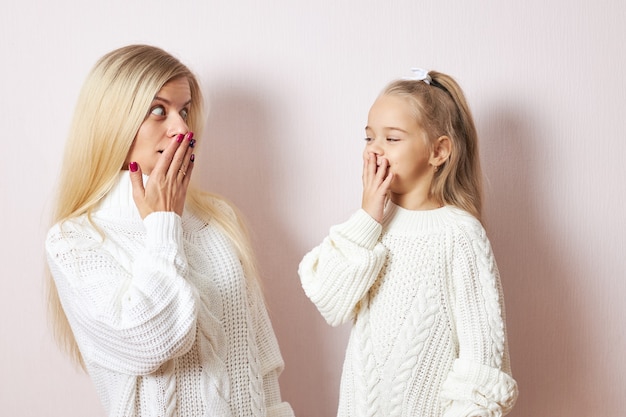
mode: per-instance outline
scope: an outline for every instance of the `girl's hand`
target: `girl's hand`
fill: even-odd
[[[141,167],[135,162],[131,162],[129,168],[133,190],[133,198],[142,219],[154,212],[161,211],[172,211],[182,216],[187,191],[194,164],[193,143],[194,145],[193,133],[189,132],[185,135],[179,135],[175,137],[163,152],[151,173],[144,188]]]
[[[363,187],[362,208],[373,218],[378,222],[382,224],[384,208],[393,177],[393,173],[389,169],[389,162],[384,158],[380,158],[380,166],[377,166],[377,156],[373,153],[369,153],[364,156],[363,177]]]

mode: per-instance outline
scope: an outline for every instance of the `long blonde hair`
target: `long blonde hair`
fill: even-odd
[[[423,81],[402,79],[394,81],[387,86],[381,94],[397,95],[408,98],[415,107],[415,115],[419,123],[426,130],[430,147],[441,136],[448,136],[452,142],[450,157],[436,172],[430,188],[430,194],[445,204],[455,206],[465,210],[481,221],[482,207],[482,177],[478,149],[478,139],[474,121],[462,89],[451,76],[431,70],[428,74],[432,80],[430,85]]]
[[[147,114],[154,97],[168,81],[182,77],[188,80],[191,91],[191,104],[186,124],[196,137],[200,137],[203,127],[203,99],[199,84],[194,74],[176,58],[159,48],[147,45],[129,45],[115,50],[103,56],[93,67],[81,89],[66,144],[60,176],[52,223],[61,223],[69,219],[84,215],[89,217],[96,205],[112,188],[125,160],[136,135]],[[255,280],[257,276],[256,263],[252,252],[247,230],[235,208],[230,206],[235,215],[227,215],[217,207],[215,200],[226,202],[219,197],[190,186],[187,195],[186,207],[205,221],[215,221],[230,239],[238,253],[247,277]],[[78,363],[83,365],[82,358],[61,303],[52,275],[47,273],[48,307],[55,338],[61,347]]]

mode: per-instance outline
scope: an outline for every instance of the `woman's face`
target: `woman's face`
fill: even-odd
[[[191,90],[187,78],[181,77],[167,82],[156,95],[151,104],[149,112],[139,129],[126,159],[125,168],[131,162],[137,162],[143,173],[149,175],[154,168],[161,154],[169,142],[174,139],[180,134],[186,134],[189,129],[187,125],[187,117],[191,103]]]

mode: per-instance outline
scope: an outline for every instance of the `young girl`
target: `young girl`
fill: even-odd
[[[67,143],[54,220],[45,242],[50,272],[50,308],[59,341],[89,374],[109,417],[156,416],[294,416],[290,406],[281,400],[278,379],[284,365],[261,294],[246,233],[234,208],[218,197],[189,186],[195,163],[196,138],[203,126],[202,97],[196,76],[174,57],[159,48],[133,44],[108,53],[97,62],[83,86]]]
[[[299,273],[304,290],[330,325],[335,326],[350,320],[354,323],[346,353],[341,384],[338,416],[417,416],[421,417],[500,416],[511,411],[517,396],[517,386],[511,375],[505,326],[504,305],[498,271],[491,247],[481,223],[481,183],[476,130],[462,90],[451,77],[441,73],[415,69],[415,77],[392,82],[375,101],[369,112],[364,153],[362,207],[345,223],[332,227],[328,237],[300,261]]]

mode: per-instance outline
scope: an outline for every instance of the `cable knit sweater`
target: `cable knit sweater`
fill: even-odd
[[[302,259],[299,272],[304,290],[330,325],[338,325],[350,320],[354,322],[344,362],[338,413],[339,417],[389,416],[450,417],[473,416],[488,417],[505,415],[513,406],[517,396],[517,386],[511,375],[506,336],[504,307],[498,271],[488,239],[480,223],[466,212],[449,206],[429,211],[409,211],[389,202],[382,226],[361,209],[346,222],[331,228],[329,236]]]
[[[291,407],[281,400],[278,382],[283,362],[259,288],[254,281],[246,278],[233,246],[219,228],[185,211],[182,218],[173,212],[154,212],[142,220],[132,198],[132,188],[127,172],[122,172],[116,186],[103,200],[93,214],[92,219],[99,231],[83,216],[52,227],[46,239],[48,262],[64,309],[85,362],[86,368],[109,416],[123,417],[140,416],[294,416]],[[216,201],[230,215],[235,215],[225,204]]]

